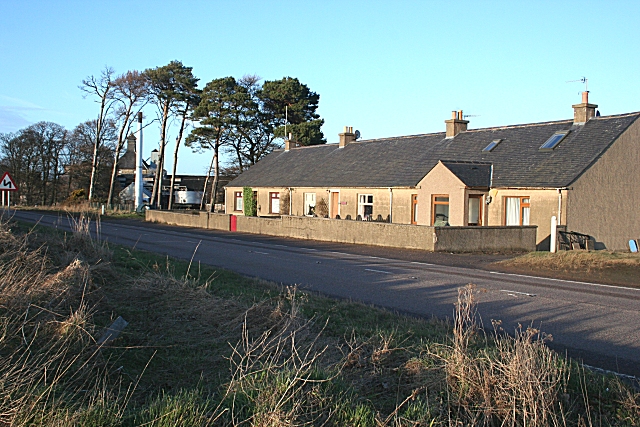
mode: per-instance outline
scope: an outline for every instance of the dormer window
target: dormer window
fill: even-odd
[[[490,152],[503,140],[501,139],[495,139],[485,147],[482,151],[485,152]]]
[[[556,148],[564,138],[568,135],[569,131],[560,131],[562,132],[557,132],[548,139],[539,149],[541,151],[550,151]]]

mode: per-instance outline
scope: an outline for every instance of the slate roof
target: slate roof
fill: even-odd
[[[489,188],[491,184],[491,164],[489,163],[450,161],[442,161],[443,165],[446,167],[468,187],[477,188]]]
[[[621,115],[593,118],[583,125],[576,125],[570,120],[469,130],[447,140],[444,132],[438,133],[352,142],[342,149],[334,144],[295,148],[288,151],[276,150],[237,177],[227,186],[276,187],[414,187],[439,161],[484,163],[493,165],[493,187],[567,187],[597,160],[628,126],[640,117],[640,112]],[[556,132],[570,130],[569,134],[553,151],[539,151],[540,146]],[[503,139],[490,153],[481,151],[494,139]],[[467,177],[468,171],[452,166],[462,176],[474,183],[477,177]]]

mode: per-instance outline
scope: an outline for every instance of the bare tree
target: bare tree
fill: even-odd
[[[82,188],[87,190],[94,178],[94,196],[106,199],[108,192],[108,182],[107,178],[112,167],[113,155],[117,138],[117,128],[114,119],[106,119],[101,128],[102,135],[96,137],[95,133],[97,128],[96,120],[87,121],[76,126],[67,138],[72,154],[71,161],[67,167],[69,183],[69,190]],[[94,153],[95,139],[99,139],[101,143],[97,153]]]
[[[113,80],[113,97],[117,102],[116,116],[119,124],[119,130],[117,142],[115,149],[114,162],[109,187],[109,192],[107,202],[110,206],[113,202],[113,198],[114,188],[120,154],[134,121],[136,116],[149,101],[148,95],[149,95],[147,80],[143,74],[136,71],[129,71]]]
[[[98,119],[95,122],[96,127],[95,132],[95,140],[93,146],[93,151],[92,168],[89,189],[88,200],[91,201],[94,195],[94,189],[98,163],[98,155],[103,141],[101,139],[104,133],[103,128],[110,112],[114,105],[115,99],[113,96],[113,82],[112,77],[115,71],[111,67],[105,66],[99,77],[90,76],[83,80],[79,88],[88,96],[97,97],[96,102],[100,104]]]

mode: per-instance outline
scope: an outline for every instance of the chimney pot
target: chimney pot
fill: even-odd
[[[584,91],[583,93],[582,91],[582,103],[588,104],[588,96],[589,92],[588,91]]]

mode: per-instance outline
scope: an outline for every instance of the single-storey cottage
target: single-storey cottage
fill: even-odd
[[[319,215],[342,219],[384,221],[403,224],[449,226],[538,225],[537,243],[540,249],[548,248],[552,216],[559,218],[559,224],[569,230],[591,235],[596,241],[596,248],[625,249],[628,239],[640,237],[640,119],[640,112],[601,117],[584,91],[581,104],[573,105],[574,119],[479,129],[468,129],[462,111],[452,112],[452,118],[446,121],[446,132],[358,141],[352,128],[348,127],[340,135],[340,143],[298,148],[293,141],[286,141],[284,149],[276,150],[226,185],[226,213],[243,214],[242,187],[251,187],[257,200],[258,216],[301,215]]]

